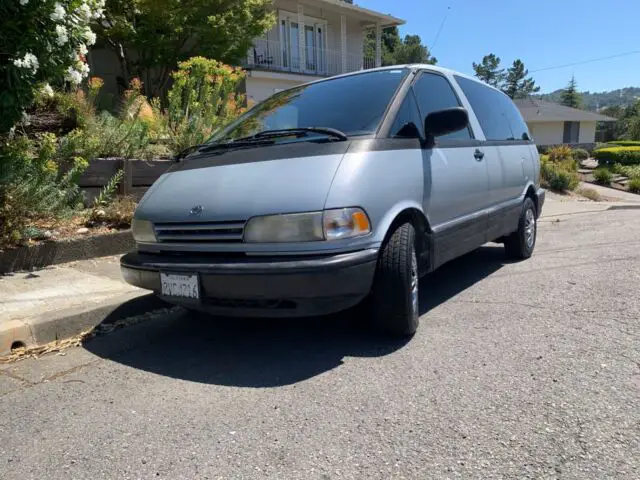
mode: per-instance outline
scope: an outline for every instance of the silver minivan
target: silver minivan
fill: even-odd
[[[468,76],[426,64],[373,69],[322,80],[279,92],[256,106],[183,157],[146,192],[136,211],[132,229],[138,249],[121,258],[122,273],[130,284],[153,291],[171,303],[216,314],[243,316],[303,316],[331,313],[361,304],[368,306],[372,324],[388,334],[406,336],[414,335],[419,321],[418,293],[420,276],[490,241],[503,243],[508,256],[519,259],[531,257],[536,241],[536,223],[546,194],[539,184],[539,155],[519,111],[505,94]]]

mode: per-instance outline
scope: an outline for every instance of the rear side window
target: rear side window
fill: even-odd
[[[512,101],[505,95],[476,81],[457,76],[456,80],[470,103],[479,122],[487,140],[503,141],[524,140],[530,140],[528,129],[519,111]]]
[[[413,87],[417,100],[422,122],[429,113],[443,109],[462,106],[461,105],[453,89],[446,78],[437,74],[423,73]],[[437,137],[440,139],[472,139],[469,128],[466,129]]]

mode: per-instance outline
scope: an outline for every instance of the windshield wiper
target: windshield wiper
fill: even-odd
[[[189,147],[177,154],[174,158],[174,162],[179,162],[193,153],[210,152],[218,150],[227,150],[241,148],[247,148],[251,147],[273,145],[275,142],[269,139],[262,139],[258,138],[252,141],[241,141],[218,143],[211,143],[197,144]]]
[[[282,129],[266,130],[247,137],[242,137],[232,141],[232,143],[255,139],[274,138],[294,136],[299,138],[307,136],[310,133],[317,133],[322,134],[336,138],[341,141],[349,140],[346,134],[339,130],[328,127],[294,127],[296,128]]]

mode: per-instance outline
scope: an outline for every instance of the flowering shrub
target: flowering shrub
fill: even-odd
[[[65,81],[75,86],[88,76],[89,68],[86,62],[87,47],[95,43],[96,36],[90,27],[90,22],[102,17],[105,0],[1,0],[0,5],[0,18],[4,19],[0,33],[0,96],[0,134],[6,134],[21,118],[25,109],[31,105],[38,90],[50,92],[49,83],[60,84]]]
[[[186,61],[179,63],[178,70],[172,73],[173,84],[168,94],[168,107],[165,113],[159,110],[158,101],[155,102],[156,116],[164,120],[170,148],[177,153],[193,145],[203,143],[213,132],[238,116],[244,111],[243,105],[244,97],[237,93],[239,84],[244,78],[245,74],[240,68],[234,68],[220,62],[202,57],[193,57]]]

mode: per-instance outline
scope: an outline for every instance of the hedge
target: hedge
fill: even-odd
[[[640,141],[630,140],[622,140],[618,141],[615,141],[607,142],[608,145],[619,146],[640,146]]]
[[[600,162],[607,163],[619,163],[625,165],[631,165],[640,164],[640,146],[620,146],[616,147],[609,147],[600,149],[593,152],[593,156]]]

